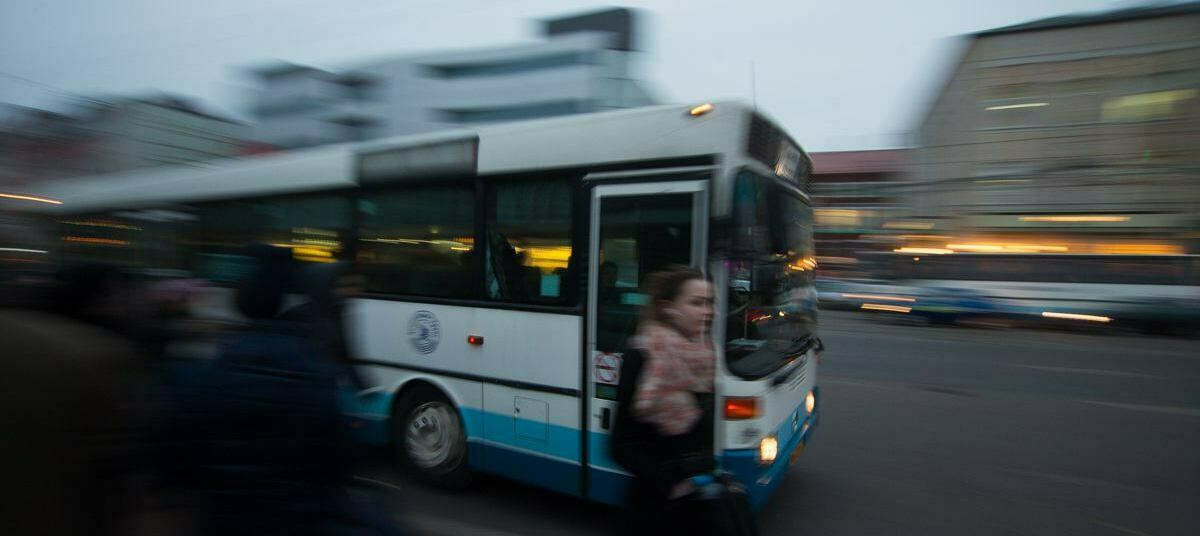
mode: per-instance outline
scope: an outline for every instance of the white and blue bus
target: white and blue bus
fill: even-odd
[[[352,408],[365,436],[395,446],[396,454],[428,481],[455,482],[468,470],[491,473],[596,501],[618,503],[628,477],[609,456],[622,347],[634,328],[644,276],[673,263],[702,267],[717,286],[718,319],[711,330],[719,359],[714,449],[723,468],[737,475],[761,506],[808,443],[818,420],[816,309],[811,209],[808,191],[809,158],[782,129],[743,105],[718,103],[695,107],[667,106],[558,118],[316,148],[174,169],[158,169],[50,183],[37,194],[63,203],[45,206],[60,223],[63,259],[96,259],[230,283],[244,270],[244,245],[263,242],[289,248],[299,262],[349,261],[366,278],[366,293],[350,306],[351,349],[373,385],[370,405]]]

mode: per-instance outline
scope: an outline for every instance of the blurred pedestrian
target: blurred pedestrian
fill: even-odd
[[[708,335],[713,317],[713,288],[701,272],[694,268],[677,266],[647,276],[643,291],[648,297],[637,330],[624,356],[618,394],[618,409],[612,441],[613,457],[636,478],[627,497],[627,512],[622,534],[682,534],[743,533],[725,530],[726,520],[712,517],[741,515],[718,508],[706,513],[704,501],[723,500],[729,481],[713,474],[717,467],[713,455],[713,396],[715,355]],[[746,526],[744,515],[731,524]]]
[[[346,335],[347,315],[346,307],[349,300],[362,294],[365,287],[365,278],[340,262],[310,266],[302,272],[300,281],[308,301],[285,312],[281,319],[303,323],[308,326],[308,333],[318,352],[332,360],[340,369],[341,380],[350,388],[360,391],[370,386],[353,366],[354,356]]]
[[[0,430],[0,469],[4,484],[0,534],[114,534],[134,514],[140,471],[138,450],[144,428],[142,396],[145,362],[133,342],[122,334],[126,323],[120,319],[126,303],[118,270],[95,265],[75,267],[62,272],[54,301],[48,308],[59,312],[24,309],[0,309],[0,338],[6,346],[0,365],[6,386],[0,390]]]
[[[297,279],[289,251],[258,245],[250,250],[256,266],[236,294],[237,307],[251,322],[227,344],[215,361],[192,370],[186,377],[177,377],[170,388],[173,410],[169,418],[167,482],[187,499],[201,524],[193,528],[196,532],[229,535],[313,535],[357,533],[370,534],[389,533],[390,526],[356,509],[345,492],[351,462],[345,452],[345,430],[338,406],[338,383],[344,368],[327,354],[326,344],[315,344],[311,331],[316,324],[281,315],[286,295],[297,289]]]

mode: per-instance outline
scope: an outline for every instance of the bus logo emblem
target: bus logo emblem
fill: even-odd
[[[437,318],[431,311],[419,310],[412,315],[408,324],[408,336],[413,347],[421,354],[429,354],[435,351],[440,341],[440,323]]]

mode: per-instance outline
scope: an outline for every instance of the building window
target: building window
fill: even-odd
[[[551,180],[524,180],[493,183],[488,196],[488,246],[485,265],[487,294],[491,299],[524,303],[564,304],[572,294],[571,274],[572,243],[571,239],[572,193],[570,180],[555,179]]]
[[[461,124],[473,124],[511,121],[568,115],[588,111],[587,103],[575,100],[558,100],[524,105],[481,109],[449,110],[444,111],[446,117],[449,122]]]
[[[858,229],[864,227],[866,220],[875,216],[874,212],[854,209],[842,209],[822,208],[814,210],[814,215],[816,226],[823,229]]]
[[[508,61],[482,63],[463,63],[450,65],[428,66],[430,72],[435,77],[451,79],[512,74],[590,64],[590,56],[587,52],[574,51],[550,54],[534,57]]]
[[[1050,104],[1047,99],[1037,98],[1024,98],[1020,99],[989,100],[983,102],[983,129],[1026,128],[1044,126],[1046,122],[1044,116]]]
[[[360,221],[357,260],[367,280],[367,291],[416,296],[471,298],[477,285],[473,276],[474,232],[474,194],[471,185],[437,185],[365,192],[359,202]]]
[[[1186,108],[1200,93],[1195,89],[1177,89],[1171,90],[1124,95],[1107,99],[1103,105],[1102,117],[1105,122],[1123,123],[1171,119],[1183,116]]]

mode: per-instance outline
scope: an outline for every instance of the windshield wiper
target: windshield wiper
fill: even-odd
[[[820,345],[823,347],[819,338],[811,333],[803,336],[793,338],[791,342],[787,348],[781,351],[781,353],[790,355],[793,354],[798,354],[807,352],[812,347]]]

